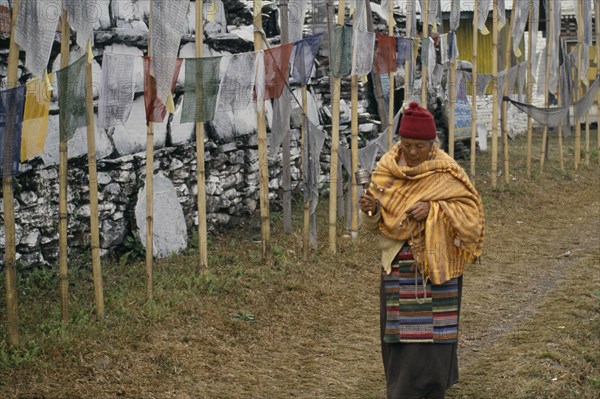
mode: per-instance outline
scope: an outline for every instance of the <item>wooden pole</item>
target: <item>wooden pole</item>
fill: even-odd
[[[558,127],[558,142],[559,162],[561,171],[565,171],[564,167],[563,146],[563,126],[562,121]],[[562,101],[560,89],[560,82],[557,86],[557,96],[558,108],[562,107]],[[559,69],[558,83],[560,81],[561,67]]]
[[[340,101],[341,91],[341,79],[332,76],[333,80],[332,107],[333,107],[332,116],[332,137],[331,148],[330,171],[329,215],[329,237],[330,251],[335,254],[337,250],[336,246],[337,232],[336,222],[337,206],[338,162],[339,140]],[[339,0],[337,24],[343,26],[345,17],[345,0]]]
[[[553,22],[552,19],[553,7],[555,6],[551,0],[547,2],[548,9],[546,13],[547,17],[546,20],[546,24],[549,24],[548,33],[546,39],[546,56],[545,65],[546,69],[545,74],[544,107],[549,108],[549,89],[550,69],[552,53]],[[541,147],[540,160],[540,173],[543,173],[544,169],[548,136],[548,126],[544,124]]]
[[[600,18],[600,4],[597,0],[595,3],[595,10],[596,48],[596,69],[596,76],[599,77],[600,75]],[[598,90],[597,95],[596,105],[597,123],[597,149],[599,154],[598,159],[600,164],[600,90]]]
[[[471,176],[476,177],[476,162],[477,128],[477,82],[478,46],[478,34],[479,36],[478,27],[478,0],[474,0],[473,23],[473,46],[472,69],[472,77],[471,81],[472,87],[472,114],[471,137],[470,168]]]
[[[425,61],[425,57],[428,57],[428,54],[424,54],[423,50],[424,48],[421,41],[421,62],[422,68],[421,85],[422,83],[421,92],[421,105],[425,108],[427,108],[427,67]],[[429,40],[428,6],[428,2],[427,0],[423,2],[422,19],[422,26],[423,32],[421,40]],[[427,43],[430,45],[432,43]]]
[[[67,225],[68,220],[67,207],[67,187],[68,183],[67,176],[68,150],[65,136],[65,132],[62,132],[59,144],[59,264],[60,286],[61,318],[63,323],[67,323],[69,314],[68,303],[68,268],[67,259],[68,255],[67,246],[67,236],[68,232]],[[70,27],[67,20],[67,12],[63,10],[61,21],[61,52],[60,63],[61,69],[68,67],[69,63],[70,37]]]
[[[491,177],[491,183],[493,188],[496,188],[497,184],[498,154],[498,110],[496,105],[498,104],[498,84],[497,80],[498,68],[498,28],[497,30],[498,17],[497,0],[493,0],[493,16],[492,39],[492,154]]]
[[[574,100],[576,101],[581,98],[581,82],[582,54],[583,32],[583,24],[581,23],[583,19],[582,12],[582,2],[578,0],[577,5],[580,18],[577,24],[578,52],[577,50],[577,70],[576,83],[574,86],[575,93]],[[581,126],[579,118],[575,120],[575,135],[574,158],[574,164],[575,170],[578,170],[581,160]]]
[[[395,72],[391,71],[389,74],[389,84],[390,88],[389,97],[388,128],[388,148],[392,148],[393,137],[395,133],[393,130],[393,121],[395,113],[394,111],[395,95]],[[388,1],[389,7],[388,36],[393,37],[394,35],[394,29],[395,21],[393,12],[394,10],[394,0]],[[353,205],[357,202],[357,198],[353,203]],[[393,66],[394,71],[397,67]],[[357,203],[355,207],[358,207]],[[357,220],[358,222],[358,215]]]
[[[153,178],[154,170],[153,166],[154,158],[154,123],[147,120],[146,160],[146,251],[145,255],[146,275],[146,282],[147,300],[153,300]],[[153,27],[152,0],[150,0],[149,30],[148,35],[148,54],[151,58],[151,35]],[[152,64],[152,59],[149,60]]]
[[[291,113],[290,108],[289,94],[287,90],[289,79],[287,74],[282,78],[285,80],[286,88],[278,100],[282,102],[283,137],[282,148],[282,185],[283,193],[282,197],[283,207],[283,228],[285,233],[292,233],[291,180],[291,149],[290,126],[290,117]],[[280,0],[281,44],[285,44],[289,43],[288,10],[288,0]]]
[[[352,74],[351,79],[351,158],[351,199],[352,222],[351,226],[352,230],[351,234],[352,238],[358,237],[358,186],[356,181],[355,174],[358,169],[358,114],[357,110],[358,98],[358,76]]]
[[[302,157],[305,157],[306,148],[305,146],[309,145],[307,139],[308,124],[307,117],[307,89],[306,85],[302,85],[301,87],[303,116],[302,120],[301,143],[301,149]],[[309,237],[310,235],[310,201],[304,201],[303,208],[304,221],[303,230],[303,254],[304,260],[308,260],[310,241]],[[308,167],[308,159],[306,159],[306,165],[303,164],[302,172],[304,175],[308,172],[304,166]]]
[[[269,180],[268,169],[267,146],[267,139],[265,118],[264,103],[263,103],[260,111],[257,109],[257,122],[258,144],[260,199],[261,224],[262,242],[262,256],[264,261],[269,264],[271,263],[270,236],[270,225],[268,187]],[[263,50],[262,27],[262,0],[254,0],[253,7],[254,29],[254,50],[257,51]],[[258,108],[260,104],[256,103]]]
[[[205,165],[205,150],[204,146],[205,134],[205,127],[203,122],[197,122],[195,127],[196,129],[196,149],[197,171],[197,196],[198,218],[198,241],[199,248],[198,261],[199,259],[198,267],[201,272],[206,271],[208,266],[207,247],[207,228],[206,205]],[[196,1],[195,42],[196,57],[202,57],[203,53],[203,1]],[[198,101],[198,88],[202,88],[198,83],[196,101]]]
[[[506,41],[504,70],[507,72],[504,79],[503,92],[503,96],[509,96],[509,80],[511,66],[512,50],[512,31],[515,21],[513,13],[515,12],[517,5],[516,0],[513,0],[511,15],[508,31],[505,30],[507,39]],[[507,125],[507,114],[508,104],[506,101],[502,101],[502,116],[501,120],[502,126],[503,150],[504,158],[504,179],[507,184],[510,182],[509,157],[509,149]],[[506,10],[500,10],[501,12],[506,13]]]
[[[532,32],[531,28],[533,23],[533,0],[529,0],[530,4],[529,10],[528,29],[528,49],[527,72],[527,91],[526,100],[527,104],[532,104],[533,90],[534,79],[532,72],[532,57],[534,53]],[[526,163],[527,177],[531,178],[532,160],[532,118],[527,115],[527,156]]]
[[[104,307],[103,284],[100,256],[99,222],[98,199],[98,186],[95,136],[95,127],[93,97],[92,60],[93,55],[89,53],[86,65],[86,105],[88,117],[87,134],[88,163],[90,204],[90,222],[91,244],[92,267],[93,273],[96,314],[99,318],[104,315]],[[88,52],[92,50],[91,39],[89,40]]]
[[[9,161],[12,157],[10,145],[6,145],[4,151],[4,160],[2,181],[3,191],[3,201],[5,233],[5,252],[4,256],[5,278],[7,313],[7,344],[10,346],[17,344],[19,336],[17,301],[16,274],[16,253],[14,197],[12,185],[13,181],[11,174],[12,165]],[[19,57],[19,46],[14,42],[16,23],[20,0],[14,0],[12,10],[11,31],[9,49],[7,80],[7,89],[15,88],[17,84],[17,77]],[[7,125],[7,137],[5,137],[5,145],[14,140],[14,133],[11,127]]]
[[[405,89],[404,94],[404,103],[407,104],[410,98],[411,93],[412,89],[409,85],[411,81],[412,70],[413,50],[413,46],[411,46],[410,53],[410,60],[408,57],[404,64],[405,74],[405,81],[404,85]],[[412,29],[412,22],[415,11],[415,0],[407,0],[406,23],[406,38],[415,39],[410,36]]]
[[[456,73],[457,63],[455,58],[450,62],[449,85],[449,100],[448,129],[448,153],[450,157],[454,157],[455,145],[455,117],[456,95]],[[454,45],[458,45],[457,44],[455,39]]]

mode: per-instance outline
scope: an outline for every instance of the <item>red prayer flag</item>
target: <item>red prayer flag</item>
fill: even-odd
[[[144,71],[144,98],[146,113],[146,117],[147,123],[153,122],[157,123],[161,123],[163,122],[167,112],[166,107],[157,97],[156,82],[154,77],[150,73],[151,66],[150,57],[143,57]],[[177,58],[176,67],[171,86],[171,92],[175,91],[178,76],[180,71],[183,60],[182,58]]]
[[[380,74],[393,72],[397,70],[396,38],[393,36],[389,36],[381,34],[377,34],[377,45],[375,57],[375,61],[373,67],[373,72]]]
[[[289,63],[294,46],[294,43],[289,43],[270,49],[264,50],[265,78],[264,98],[265,100],[277,98],[281,96],[285,83],[285,79],[288,75]]]

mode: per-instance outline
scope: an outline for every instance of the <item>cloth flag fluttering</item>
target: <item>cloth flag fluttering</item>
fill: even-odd
[[[364,76],[370,74],[373,64],[373,50],[375,46],[375,33],[371,32],[364,32],[355,29],[353,35],[353,48],[352,69],[351,76]]]
[[[306,85],[310,78],[318,52],[321,40],[325,33],[322,33],[307,37],[302,40],[295,43],[295,49],[293,53],[292,70],[292,76],[291,81],[302,85]]]
[[[520,44],[521,40],[524,33],[525,27],[528,21],[530,9],[530,1],[519,1],[516,5],[516,9],[511,11],[512,15],[511,18],[514,18],[512,33],[513,52],[517,57],[521,57]]]
[[[492,10],[493,4],[493,0],[479,0],[478,5],[478,28],[481,32],[481,33],[485,35],[489,34],[489,31],[486,26],[486,22],[488,17],[489,12]]]
[[[397,66],[404,67],[406,61],[412,58],[413,43],[412,39],[404,37],[399,37],[396,42],[397,48]]]
[[[93,41],[93,25],[96,18],[97,8],[96,9],[97,0],[63,0],[63,9],[67,11],[68,21],[71,27],[77,32],[76,41],[79,46],[84,49],[88,47],[88,43],[90,39]],[[42,3],[45,1],[39,1]]]
[[[263,90],[264,94],[264,99],[267,100],[280,97],[285,86],[285,80],[288,75],[290,58],[294,47],[294,43],[290,43],[264,50],[265,82],[263,87],[257,87],[256,90]]]
[[[150,39],[151,41],[151,53],[150,51],[151,63],[150,74],[155,78],[156,84],[156,97],[165,105],[172,93],[171,77],[174,75],[177,68],[177,58],[179,51],[180,42],[182,35],[187,31],[187,14],[190,3],[186,1],[160,0],[152,0],[152,15]]]
[[[377,46],[375,56],[375,61],[373,64],[373,72],[380,74],[394,72],[397,68],[396,53],[397,55],[396,42],[396,37],[379,34],[377,36]]]
[[[41,78],[36,77],[27,82],[26,87],[26,96],[23,120],[20,156],[21,162],[28,161],[44,153],[48,127],[51,94],[48,83]]]
[[[340,78],[349,75],[352,69],[352,40],[353,30],[351,26],[347,25],[338,25],[334,27],[332,43],[331,66],[331,72],[335,78]]]
[[[0,92],[0,178],[14,177],[18,174],[20,155],[20,151],[22,127],[22,120],[24,108],[26,86],[20,86],[15,88]]]
[[[158,123],[163,122],[167,112],[166,105],[157,96],[157,86],[155,77],[150,74],[151,62],[150,57],[143,57],[144,71],[144,98],[146,114],[146,119],[147,123],[153,122]],[[176,86],[177,80],[183,60],[182,58],[176,59],[175,70],[169,82],[171,84],[170,88],[170,92],[174,91]]]
[[[459,27],[460,23],[460,0],[452,0],[451,3],[450,20],[449,27],[451,31],[457,31]]]
[[[223,57],[222,62],[228,62],[225,73],[221,81],[219,92],[216,112],[232,112],[246,108],[252,103],[257,72],[256,71],[257,52],[235,54],[230,57]]]
[[[40,77],[44,75],[47,69],[56,30],[61,14],[62,5],[60,0],[20,0],[15,29],[15,35],[14,40],[26,54],[25,67],[35,76]]]
[[[105,51],[103,56],[102,65],[102,89],[99,96],[98,107],[98,125],[103,128],[107,129],[127,122],[132,108],[135,91],[135,85],[133,79],[134,67],[133,56],[124,54],[119,54],[109,53]]]
[[[86,106],[86,70],[85,65],[88,55],[84,55],[67,67],[56,72],[58,87],[60,141],[68,141],[73,137],[77,129],[88,125],[88,116]]]
[[[309,204],[310,221],[309,226],[309,239],[310,243],[313,248],[317,248],[316,219],[316,211],[319,195],[319,179],[321,170],[320,163],[320,155],[325,139],[325,135],[322,130],[307,119],[307,127],[303,158],[303,174],[304,196],[304,202]]]
[[[288,30],[289,42],[293,43],[298,41],[302,39],[303,30],[308,3],[308,0],[288,0]]]
[[[219,88],[221,56],[216,57],[198,58],[189,58],[185,59],[185,77],[183,107],[181,117],[181,123],[198,122],[204,122],[212,120],[214,116]]]

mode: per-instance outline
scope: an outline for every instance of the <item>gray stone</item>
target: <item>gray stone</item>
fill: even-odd
[[[160,258],[179,252],[185,248],[187,244],[187,229],[183,210],[178,200],[175,188],[172,182],[166,177],[160,174],[156,174],[153,180],[153,256]],[[145,247],[146,245],[146,188],[145,186],[138,192],[138,199],[135,209],[135,216],[140,240]]]
[[[101,239],[100,246],[107,249],[112,248],[122,243],[126,236],[127,230],[124,220],[122,218],[116,219],[113,218],[113,220],[110,219],[102,221],[100,231],[100,235]]]
[[[40,244],[41,240],[41,234],[39,230],[35,229],[30,231],[21,239],[20,244],[30,247],[36,247]]]

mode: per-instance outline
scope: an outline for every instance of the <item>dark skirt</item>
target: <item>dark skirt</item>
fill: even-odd
[[[457,343],[384,343],[384,334],[386,323],[386,300],[384,282],[382,277],[380,292],[380,313],[382,354],[387,385],[387,399],[417,399],[424,398],[441,399],[445,397],[446,390],[458,381]],[[462,275],[458,280],[458,309],[460,310],[460,301],[462,294]]]

